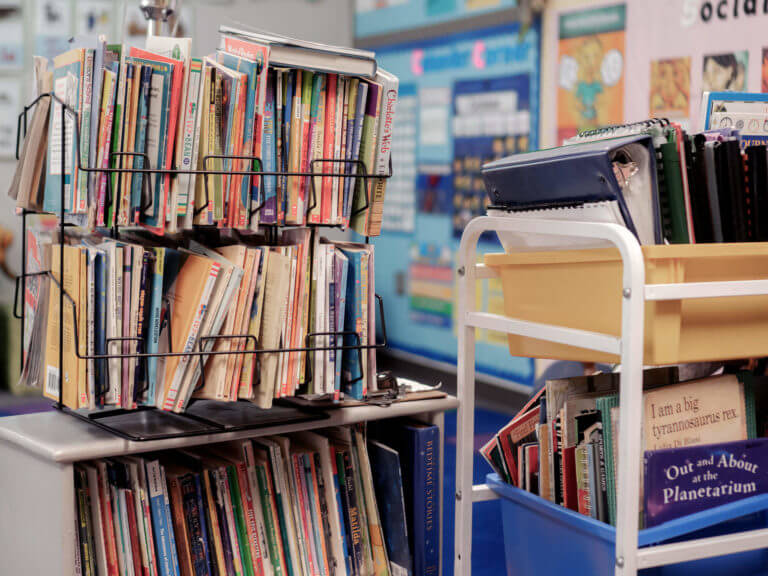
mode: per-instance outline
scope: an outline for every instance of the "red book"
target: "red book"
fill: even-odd
[[[97,463],[100,494],[100,502],[103,527],[105,534],[105,544],[109,576],[119,576],[119,572],[116,543],[114,521],[111,503],[111,492],[107,486],[106,471],[106,464]]]
[[[139,539],[135,505],[133,491],[129,489],[124,489],[130,535],[132,563],[134,567],[134,575],[143,575],[148,576],[148,570],[145,572],[142,561],[142,557],[141,544]]]
[[[578,511],[578,501],[575,456],[575,447],[571,447],[562,449],[562,471],[563,493],[563,502],[564,506],[574,511]]]
[[[335,135],[336,104],[337,92],[337,74],[328,74],[326,84],[325,125],[324,130],[323,159],[329,159],[334,157]],[[331,224],[331,218],[333,182],[333,178],[327,174],[332,174],[334,168],[336,167],[335,163],[324,162],[322,167],[324,175],[322,179],[321,194],[322,201],[321,210],[321,222],[324,224]]]
[[[536,426],[539,422],[540,407],[537,406],[525,412],[520,414],[499,431],[498,435],[503,454],[510,474],[510,480],[518,487],[522,487],[524,479],[521,476],[518,463],[519,459],[516,454],[515,449],[521,441],[535,432]]]

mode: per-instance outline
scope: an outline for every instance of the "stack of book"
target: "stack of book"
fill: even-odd
[[[375,343],[376,319],[374,304],[374,256],[373,245],[313,240],[310,228],[283,229],[278,245],[238,244],[206,246],[193,240],[184,248],[90,236],[63,246],[64,272],[60,272],[61,244],[52,245],[48,258],[55,281],[48,291],[47,314],[36,314],[30,328],[39,337],[28,346],[44,349],[44,394],[58,401],[60,381],[63,404],[71,408],[93,408],[110,405],[130,409],[142,404],[181,413],[193,396],[224,401],[249,400],[266,409],[274,399],[298,394],[329,395],[337,400],[344,394],[359,399],[376,389],[374,348],[352,348]],[[143,357],[137,355],[167,352],[189,354]],[[59,342],[59,320],[64,321],[63,342]],[[64,307],[60,309],[60,284],[65,292]],[[59,346],[63,346],[63,366],[59,365]],[[250,350],[266,350],[255,358]]]
[[[490,203],[494,208],[514,210],[516,215],[537,218],[581,220],[618,223],[630,229],[642,245],[768,241],[768,206],[765,201],[768,184],[768,156],[765,136],[756,137],[750,133],[754,126],[762,127],[768,118],[762,109],[744,117],[718,106],[707,112],[708,130],[691,134],[679,124],[658,119],[588,131],[567,141],[563,147],[517,155],[490,163],[482,168]],[[765,108],[764,94],[732,94],[727,99],[758,101]],[[539,240],[509,238],[508,245],[537,244]],[[601,186],[595,186],[595,173],[600,177]],[[570,246],[560,242],[555,248],[566,248]]]
[[[501,478],[517,487],[595,519],[616,525],[616,477],[620,428],[618,388],[619,374],[607,373],[551,381],[502,429],[480,450],[486,460]],[[670,470],[673,464],[683,471],[700,454],[699,467],[705,458],[704,452],[723,454],[735,444],[739,445],[733,452],[739,457],[750,439],[756,438],[756,402],[750,374],[712,376],[698,380],[680,381],[678,368],[660,368],[644,371],[644,392],[643,448],[646,459],[645,487],[643,494],[644,523],[647,527],[689,512],[683,505],[676,512],[669,485],[662,478],[677,479]],[[709,507],[729,501],[729,496],[741,496],[741,490],[712,494],[700,504]],[[700,485],[711,478],[699,477]],[[756,494],[756,489],[743,496]]]
[[[365,236],[379,235],[390,156],[392,129],[398,90],[398,78],[377,67],[373,52],[322,45],[271,34],[221,27],[220,49],[204,58],[191,57],[191,38],[149,37],[144,48],[107,44],[105,37],[74,39],[71,50],[54,58],[52,77],[38,60],[38,92],[54,91],[54,102],[41,102],[32,122],[17,179],[10,189],[20,208],[66,214],[72,222],[88,227],[139,226],[158,234],[171,233],[197,225],[257,231],[259,224],[351,226]]]
[[[437,427],[413,423],[389,423],[394,430],[403,432],[407,444],[396,450],[375,441],[366,442],[363,428],[336,428],[246,440],[185,450],[80,463],[75,465],[78,575],[145,574],[195,576],[217,574],[274,575],[423,575],[436,573],[439,532],[432,526],[429,541],[417,540],[421,547],[414,549],[408,539],[412,524],[405,523],[408,512],[417,516],[416,526],[425,526],[422,503],[428,492],[438,493],[434,468],[438,460],[426,462],[420,442],[435,442]]]

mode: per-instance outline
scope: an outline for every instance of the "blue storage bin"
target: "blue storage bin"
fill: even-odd
[[[487,481],[488,486],[500,496],[507,571],[508,576],[590,576],[613,575],[616,528],[545,500],[501,481],[497,474],[488,474]],[[674,520],[639,532],[639,542],[641,547],[682,541],[768,527],[768,494],[763,494]],[[768,550],[764,549],[650,569],[639,572],[644,576],[768,576]]]

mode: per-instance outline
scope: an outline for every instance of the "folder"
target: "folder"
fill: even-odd
[[[483,177],[492,209],[518,213],[535,211],[536,217],[593,221],[609,221],[613,219],[628,228],[643,245],[659,244],[662,240],[659,212],[656,161],[652,138],[647,135],[632,136],[587,142],[512,156],[483,165]]]

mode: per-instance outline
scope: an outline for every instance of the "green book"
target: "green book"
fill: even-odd
[[[260,463],[255,466],[259,484],[263,515],[267,533],[267,538],[271,560],[275,576],[279,576],[283,574],[279,541],[280,536],[276,525],[275,527],[272,503],[268,481],[264,464]]]
[[[250,553],[250,542],[247,530],[245,515],[242,505],[241,495],[236,466],[233,465],[226,468],[231,496],[231,500],[236,522],[238,542],[242,561],[244,574],[247,576],[254,576],[251,554]]]
[[[686,214],[686,206],[679,155],[674,141],[665,143],[660,146],[662,158],[664,177],[670,210],[672,236],[669,239],[671,243],[680,244],[686,244],[690,242]]]
[[[612,395],[598,398],[596,404],[597,410],[601,413],[601,417],[603,429],[606,484],[608,500],[608,518],[611,525],[616,525],[616,492],[615,463],[613,448],[613,434],[611,416],[611,408],[619,406],[619,399],[618,395]]]

